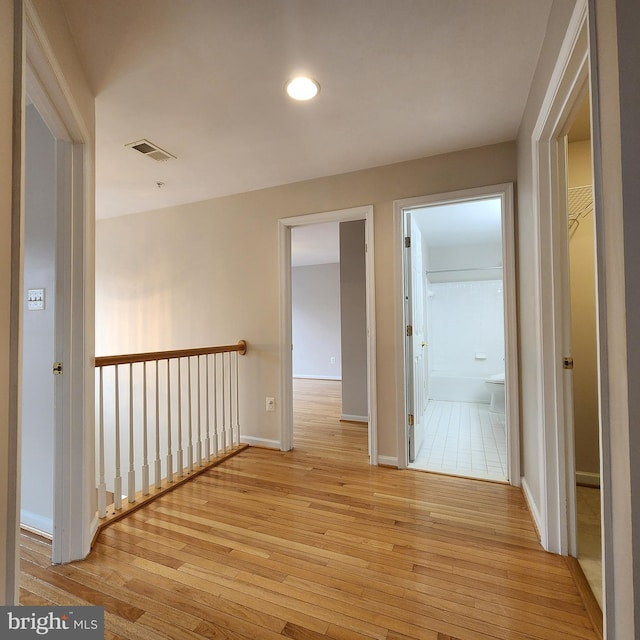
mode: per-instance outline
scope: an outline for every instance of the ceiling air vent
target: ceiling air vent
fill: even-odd
[[[176,157],[160,148],[156,145],[145,139],[125,145],[150,158],[157,161],[165,161],[171,159],[176,159]]]

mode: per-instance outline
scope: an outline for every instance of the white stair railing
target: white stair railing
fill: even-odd
[[[124,497],[131,505],[140,497],[150,495],[149,451],[154,451],[154,487],[159,490],[201,469],[240,445],[239,394],[239,356],[246,353],[246,341],[237,344],[197,349],[102,357],[96,358],[97,410],[97,466],[98,516],[105,518],[111,504],[115,511],[122,509]],[[122,495],[121,461],[127,466],[127,495]],[[129,384],[120,381],[126,374]]]

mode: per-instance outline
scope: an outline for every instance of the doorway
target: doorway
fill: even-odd
[[[593,195],[593,179],[589,98],[585,96],[570,126],[567,137],[567,209],[571,351],[573,369],[570,370],[575,478],[575,514],[576,527],[575,554],[596,599],[602,608],[601,508],[600,491],[600,430],[598,392],[598,361],[595,238]]]
[[[293,447],[302,449],[311,448],[331,429],[333,437],[328,439],[340,443],[340,420],[344,394],[342,388],[342,327],[341,282],[342,278],[341,251],[341,222],[327,222],[293,227],[291,231],[291,287],[293,416],[294,424]],[[366,381],[366,368],[358,372]],[[333,401],[327,406],[323,405],[330,397]]]
[[[512,187],[508,184],[395,202],[402,247],[402,318],[405,413],[402,418],[400,466],[428,471],[519,484],[519,457],[517,361],[515,303],[515,272],[512,204]]]
[[[56,140],[34,105],[29,100],[25,110],[25,185],[23,287],[25,297],[23,321],[21,447],[22,445],[20,519],[22,527],[52,539],[54,531],[54,467],[55,417],[55,379],[51,372],[55,356],[56,301],[57,197]]]
[[[346,225],[338,231],[340,263],[348,262],[343,257],[356,253],[357,239],[351,248],[342,246],[354,230],[361,235],[360,246],[363,252],[364,277],[360,289],[364,284],[364,322],[357,321],[359,339],[362,343],[357,357],[348,351],[353,348],[353,341],[340,339],[340,363],[337,354],[320,352],[321,363],[317,361],[313,366],[328,371],[328,378],[340,376],[344,390],[346,368],[352,362],[355,367],[353,381],[364,389],[364,404],[360,401],[355,410],[349,409],[345,403],[345,399],[353,399],[354,394],[352,388],[343,393],[342,418],[350,420],[356,419],[368,422],[368,445],[370,464],[377,464],[376,410],[375,392],[375,310],[373,264],[373,207],[360,208],[286,218],[279,220],[280,235],[281,331],[282,358],[281,401],[281,449],[288,450],[293,447],[293,354],[295,347],[293,339],[293,319],[292,232],[313,225]],[[336,350],[336,333],[344,334],[350,330],[350,323],[344,308],[345,302],[333,300],[334,314],[337,305],[340,328],[333,331],[333,336],[325,336]],[[296,273],[295,279],[306,278],[333,277],[340,287],[340,273],[318,274],[315,269],[314,273]],[[311,366],[310,357],[319,351],[312,347],[296,366]],[[317,306],[317,298],[306,302]],[[313,335],[306,342],[318,338]],[[296,331],[301,330],[299,322]],[[366,373],[363,379],[363,369]]]
[[[341,409],[340,420],[368,424],[366,279],[365,219],[298,226],[291,229],[293,369],[293,378],[340,381]]]
[[[28,297],[37,304],[41,295],[45,310],[53,311],[48,340],[52,347],[39,355],[42,377],[47,379],[49,399],[53,398],[53,410],[48,421],[51,447],[47,449],[47,472],[42,477],[51,494],[47,496],[49,510],[41,524],[53,527],[52,561],[55,565],[87,557],[97,526],[97,509],[94,468],[94,415],[95,373],[91,364],[94,354],[94,275],[93,256],[94,244],[93,191],[89,176],[93,174],[92,135],[70,99],[70,94],[56,61],[44,44],[47,40],[30,5],[24,7],[24,35],[26,50],[24,65],[25,94],[31,99],[26,109],[35,109],[48,130],[53,146],[53,186],[48,197],[47,225],[52,234],[46,241],[54,244],[42,272],[34,275],[32,283],[21,282],[22,292],[20,326],[36,317],[43,310],[28,310]],[[34,461],[29,455],[23,473],[34,472]],[[53,309],[46,304],[56,301]],[[20,380],[20,394],[24,390]],[[21,254],[21,272],[24,258]]]

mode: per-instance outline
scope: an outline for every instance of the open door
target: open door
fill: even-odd
[[[425,278],[421,232],[412,218],[411,212],[407,210],[405,220],[405,318],[407,318],[406,333],[407,401],[408,461],[413,463],[423,443],[425,413],[428,394],[427,385],[427,345],[426,336],[424,282]]]

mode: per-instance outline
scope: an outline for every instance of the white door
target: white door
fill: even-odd
[[[406,327],[407,405],[408,455],[409,462],[413,462],[420,451],[424,436],[428,378],[427,373],[427,349],[424,300],[425,273],[422,251],[422,240],[421,233],[412,217],[410,212],[406,212],[405,227],[405,307]]]

